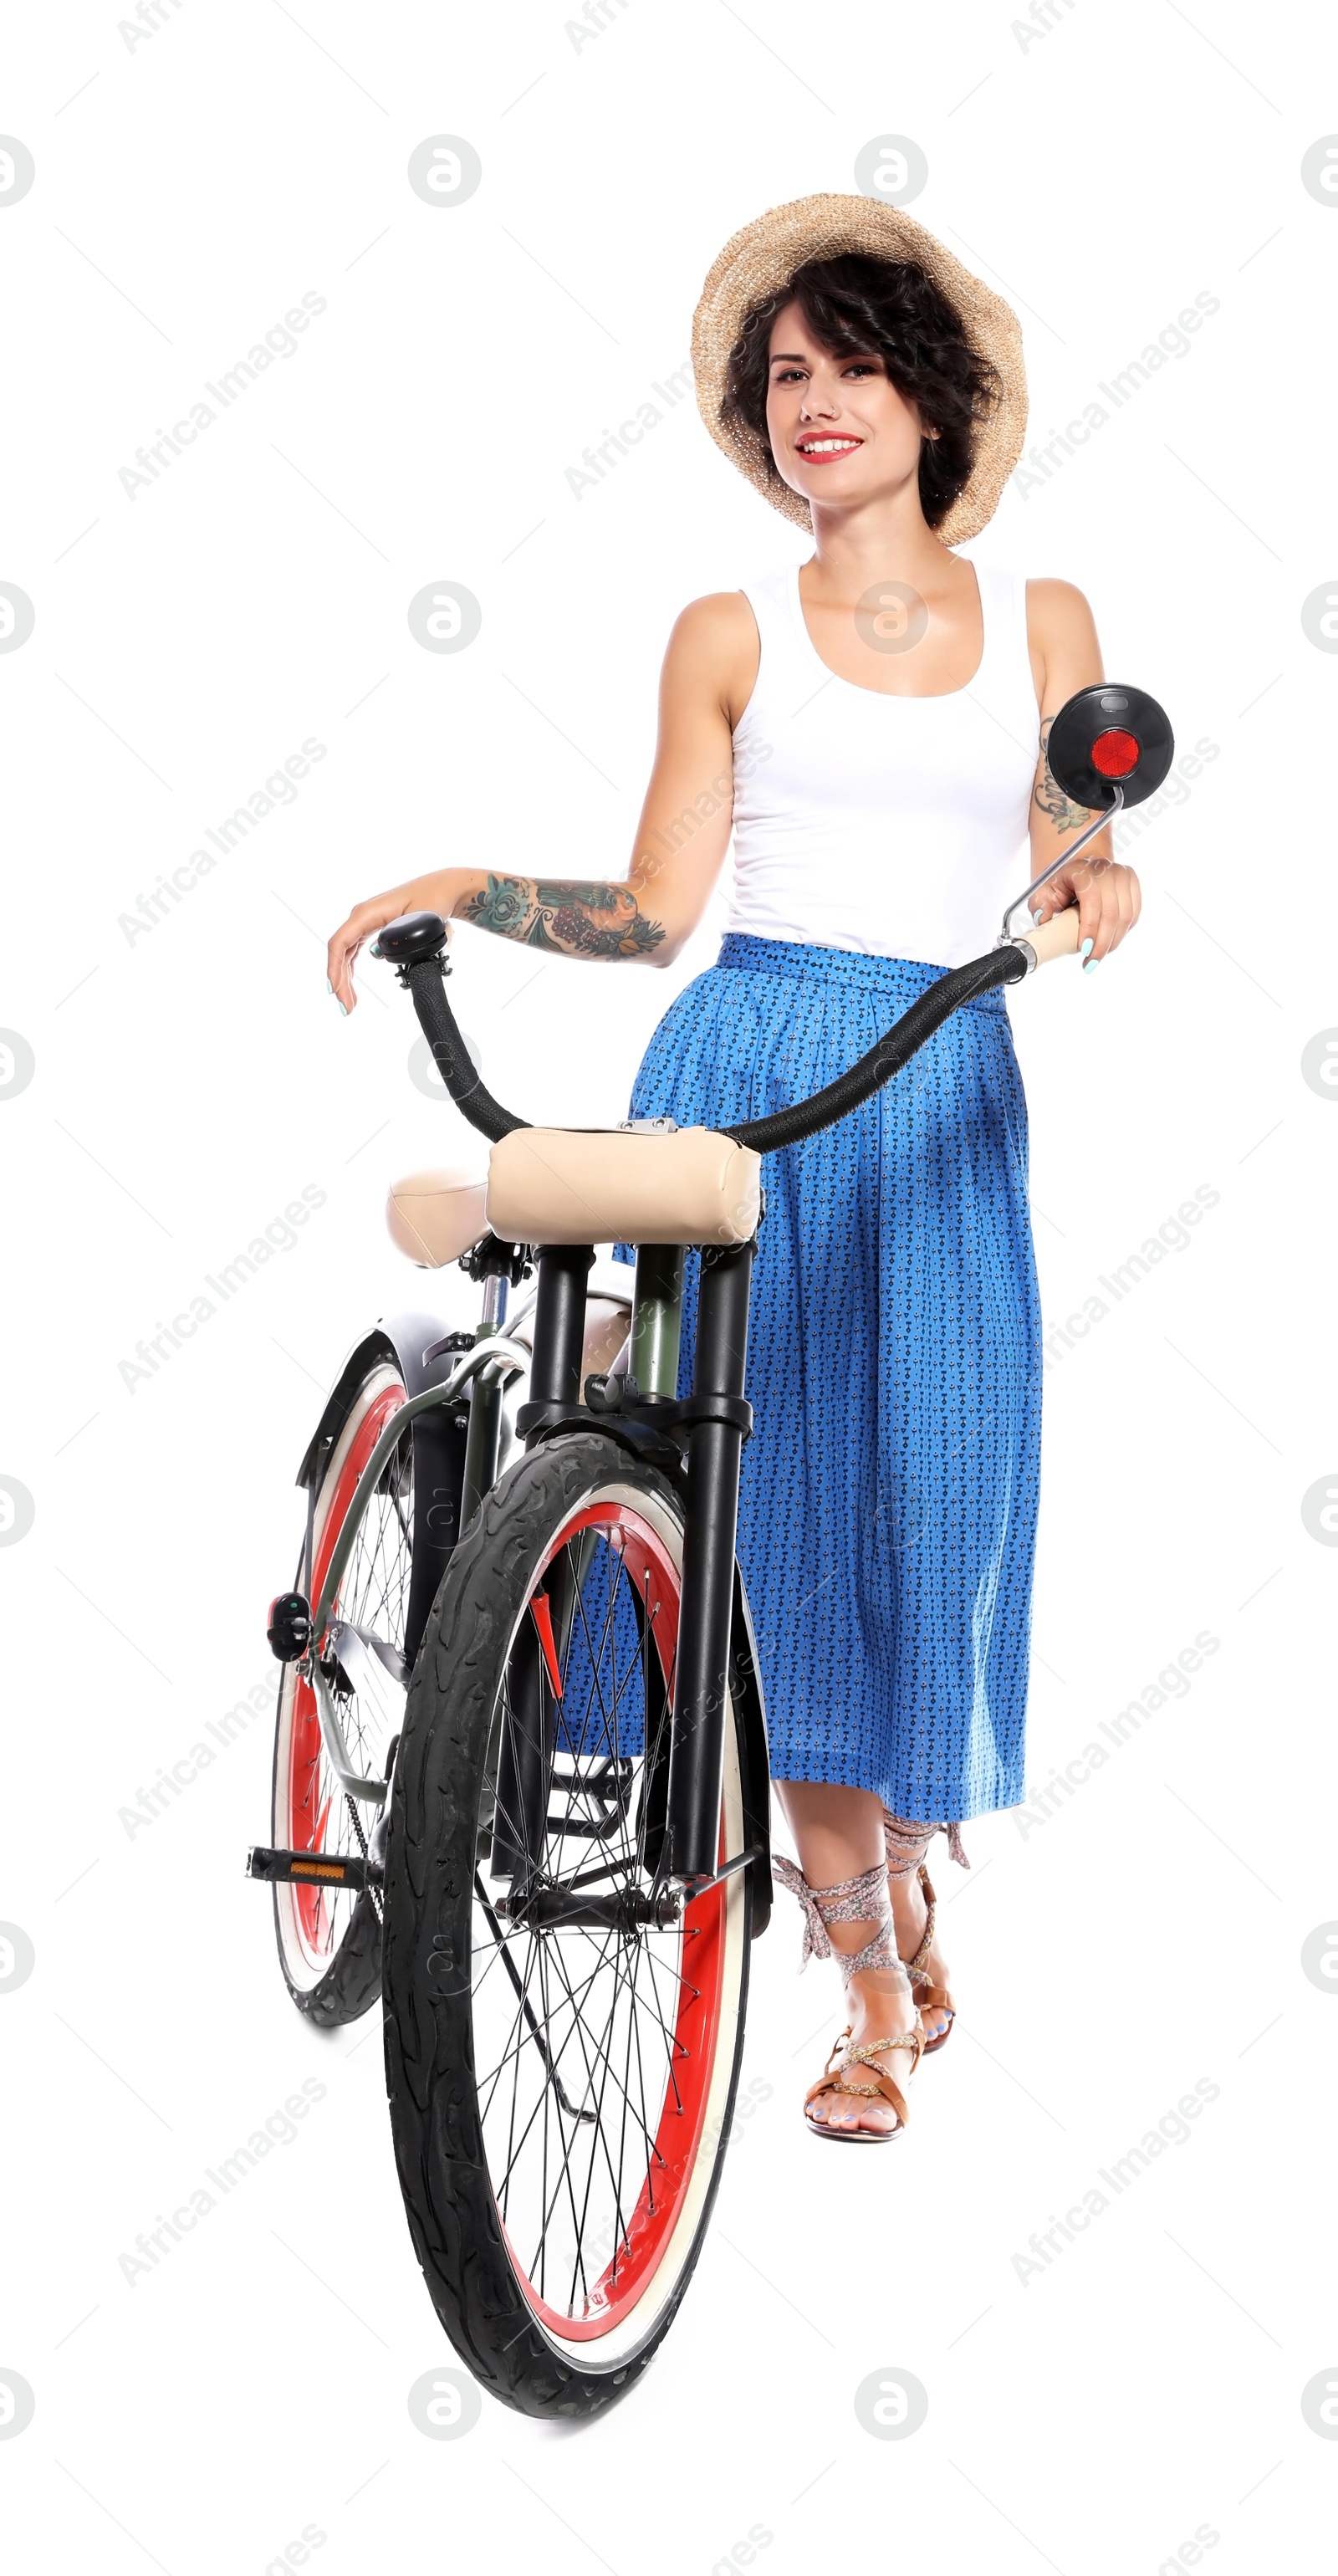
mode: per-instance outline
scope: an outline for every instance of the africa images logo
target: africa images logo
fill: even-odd
[[[1049,481],[1057,470],[1151,380],[1152,375],[1191,352],[1193,334],[1220,309],[1220,299],[1204,289],[1134,358],[1108,380],[1099,380],[1097,389],[1106,403],[1090,398],[1061,432],[1051,427],[1048,444],[1031,446],[1009,480],[1022,501]]]
[[[259,373],[297,353],[298,335],[327,310],[327,299],[311,289],[264,336],[216,380],[205,380],[205,392],[213,398],[212,405],[201,398],[189,405],[186,414],[172,424],[171,432],[159,425],[155,444],[138,447],[134,464],[118,468],[118,477],[129,501],[134,504],[141,489],[148,489],[183,451],[255,382]]]

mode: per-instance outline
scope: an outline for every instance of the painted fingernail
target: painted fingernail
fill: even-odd
[[[347,1009],[342,1000],[337,998],[338,1002],[338,1007],[342,1016],[348,1016]]]
[[[325,981],[325,988],[328,993],[333,993],[333,988],[330,979],[327,977]]]
[[[1081,942],[1080,954],[1085,958],[1090,956],[1094,943],[1092,938],[1088,937]]]
[[[1037,909],[1031,915],[1032,926],[1037,927],[1042,925],[1046,917],[1043,909]]]
[[[372,942],[369,953],[373,958],[381,959],[382,952],[378,942]]]
[[[1084,974],[1089,974],[1095,971],[1100,961],[1097,960],[1093,957],[1086,960],[1083,967]]]

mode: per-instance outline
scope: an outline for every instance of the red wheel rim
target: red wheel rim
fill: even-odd
[[[289,1850],[323,1851],[331,1801],[318,1802],[323,1746],[316,1696],[310,1682],[299,1673],[295,1681],[287,1788]],[[339,1470],[316,1549],[312,1583],[312,1604],[318,1601],[333,1554],[363,1472],[386,1425],[407,1399],[402,1382],[387,1384],[368,1407]],[[302,1942],[315,1961],[329,1957],[333,1946],[333,1912],[328,1894],[321,1887],[296,1883],[290,1888],[293,1910]]]

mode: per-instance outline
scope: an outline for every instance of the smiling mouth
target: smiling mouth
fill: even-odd
[[[864,442],[860,439],[842,435],[797,442],[797,452],[805,457],[820,460],[849,455],[857,450]]]

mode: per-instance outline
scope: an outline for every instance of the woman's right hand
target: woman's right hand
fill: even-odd
[[[329,940],[327,954],[327,984],[346,1015],[356,1009],[357,999],[352,972],[355,959],[364,945],[375,938],[377,932],[405,913],[420,910],[437,910],[447,918],[447,935],[449,941],[450,926],[442,876],[436,875],[408,883],[358,904]]]

